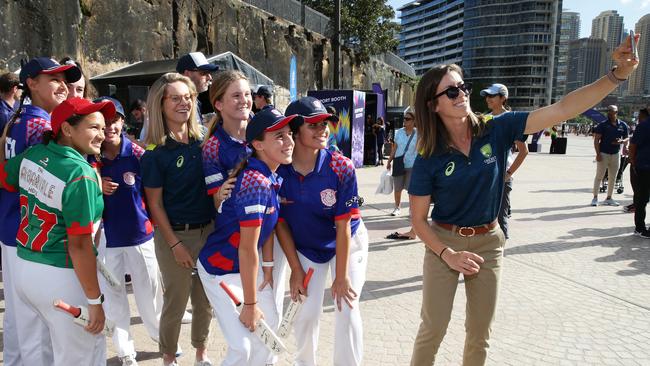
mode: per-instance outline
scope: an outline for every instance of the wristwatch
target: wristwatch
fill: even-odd
[[[615,84],[620,84],[626,81],[628,80],[626,79],[621,79],[617,77],[614,73],[614,71],[619,67],[616,65],[615,64],[607,75],[607,78]]]
[[[102,292],[99,297],[95,299],[91,299],[87,298],[87,303],[90,305],[99,305],[103,304],[104,300],[104,295]]]

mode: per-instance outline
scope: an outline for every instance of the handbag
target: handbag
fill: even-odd
[[[384,170],[381,175],[380,180],[379,186],[377,188],[375,192],[375,194],[383,194],[387,195],[392,193],[393,189],[393,181],[392,177],[389,173],[388,170]]]
[[[406,174],[406,172],[404,164],[404,157],[413,138],[415,134],[415,130],[409,138],[405,148],[404,153],[402,156],[396,157],[393,158],[392,167],[392,175],[393,177],[402,176]]]

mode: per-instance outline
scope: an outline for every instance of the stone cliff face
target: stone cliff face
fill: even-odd
[[[0,18],[3,22],[0,32],[0,66],[14,70],[19,67],[21,58],[49,55],[57,59],[67,55],[77,58],[89,73],[106,72],[118,65],[134,62],[178,57],[187,52],[198,50],[208,55],[231,51],[273,79],[278,86],[288,89],[290,54],[296,54],[298,63],[298,91],[304,95],[308,89],[332,89],[332,72],[329,61],[333,59],[330,41],[322,35],[315,33],[237,0],[208,1],[200,0],[6,0],[0,6]],[[374,60],[356,65],[350,52],[342,52],[342,88],[370,89],[372,82],[381,82],[383,87],[389,89],[388,105],[405,105],[411,100],[413,92],[412,85],[403,81],[398,72],[382,62]]]

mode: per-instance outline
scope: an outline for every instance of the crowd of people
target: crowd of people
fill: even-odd
[[[290,290],[292,299],[305,298],[303,309],[294,323],[298,350],[296,363],[315,365],[323,292],[331,269],[331,294],[337,305],[336,341],[333,356],[334,364],[359,365],[363,354],[362,326],[358,300],[365,281],[369,237],[360,216],[355,170],[349,158],[328,148],[330,125],[338,120],[318,99],[304,97],[287,106],[288,117],[272,106],[270,89],[260,88],[254,94],[245,75],[237,71],[217,71],[201,53],[195,52],[179,58],[177,72],[164,74],[150,88],[146,103],[137,100],[127,114],[119,101],[106,95],[91,101],[80,66],[70,59],[61,64],[44,56],[25,63],[18,74],[3,75],[3,155],[0,167],[3,278],[5,288],[4,363],[10,365],[106,364],[106,325],[114,326],[113,342],[122,365],[137,365],[133,335],[129,329],[131,316],[123,279],[130,274],[136,305],[149,336],[159,344],[163,365],[178,365],[180,328],[191,298],[191,343],[195,350],[194,365],[211,366],[207,346],[212,317],[216,318],[229,346],[222,365],[272,365],[278,358],[253,332],[263,319],[276,330],[283,311],[285,268],[290,267]],[[69,315],[52,306],[55,299],[87,309],[87,324],[82,328],[73,323]],[[201,116],[196,94],[207,90],[216,115],[209,121]],[[219,286],[222,281],[243,301],[241,311]],[[302,281],[310,268],[313,273],[308,292]],[[259,112],[253,114],[253,97]]]
[[[291,300],[305,299],[293,325],[296,345],[295,365],[316,365],[320,317],[329,274],[331,296],[335,304],[333,365],[362,365],[363,335],[359,298],[364,286],[368,261],[368,233],[360,214],[356,172],[351,160],[328,146],[330,126],[338,120],[319,100],[308,96],[292,101],[284,114],[272,105],[270,89],[252,91],[246,75],[234,70],[217,71],[201,53],[193,52],[180,58],[176,72],[164,74],[151,86],[145,105],[136,102],[128,115],[119,101],[108,96],[89,100],[86,81],[79,66],[70,59],[61,64],[46,57],[35,58],[24,64],[17,80],[7,76],[0,85],[12,98],[3,99],[3,109],[12,108],[3,127],[0,166],[0,216],[5,303],[4,328],[4,362],[8,365],[100,365],[106,362],[106,325],[114,323],[113,342],[122,365],[137,365],[135,344],[129,329],[130,311],[122,278],[130,273],[137,307],[149,336],[159,344],[163,365],[178,365],[180,329],[189,298],[192,306],[191,344],[195,349],[193,365],[212,366],[207,347],[212,317],[216,318],[228,346],[222,365],[274,365],[278,357],[255,332],[263,318],[270,329],[277,329],[282,315],[286,266]],[[394,214],[399,215],[402,190],[409,190],[412,229],[398,236],[420,239],[425,246],[421,323],[415,341],[411,365],[432,365],[449,322],[459,275],[463,274],[468,299],[463,365],[484,365],[496,307],[504,244],[507,237],[508,195],[514,174],[526,156],[524,136],[552,126],[589,108],[627,79],[639,61],[632,57],[629,38],[613,52],[617,67],[595,82],[569,94],[557,103],[531,112],[509,111],[507,87],[497,83],[482,91],[492,113],[475,115],[470,106],[471,84],[464,82],[462,68],[452,64],[433,67],[418,82],[414,108],[406,113],[404,128],[396,131],[387,169],[398,170]],[[638,231],[648,233],[644,222],[650,176],[646,123],[640,125],[631,141],[630,160],[636,173],[635,216]],[[69,315],[51,306],[55,299],[88,308],[85,327],[73,323]],[[196,95],[207,90],[215,115],[208,120],[202,117]],[[374,149],[381,152],[386,124],[369,120],[369,126],[377,137]],[[141,131],[124,128],[129,119],[141,121]],[[224,282],[241,301],[236,303],[219,285]],[[380,152],[374,162],[383,163]]]

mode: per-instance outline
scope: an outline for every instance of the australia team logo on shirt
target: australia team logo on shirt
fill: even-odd
[[[133,186],[135,183],[135,173],[131,172],[126,172],[124,173],[123,174],[123,179],[126,184],[130,186]]]
[[[332,189],[326,189],[320,192],[321,201],[324,205],[328,207],[332,207],[336,202],[336,192]]]
[[[486,158],[484,161],[485,164],[490,164],[496,162],[496,156],[493,156],[493,152],[490,144],[488,143],[484,145],[480,148],[480,150],[481,154]]]

